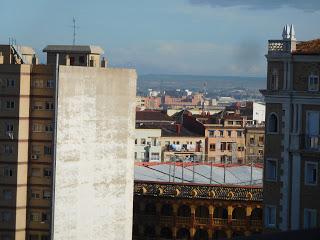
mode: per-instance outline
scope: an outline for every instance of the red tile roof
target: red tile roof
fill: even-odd
[[[305,41],[297,43],[296,48],[296,49],[293,53],[293,54],[300,55],[320,55],[320,39],[313,39],[315,40]]]
[[[174,119],[169,116],[164,112],[163,111],[151,110],[146,110],[142,111],[136,111],[136,120],[139,121],[174,121]]]

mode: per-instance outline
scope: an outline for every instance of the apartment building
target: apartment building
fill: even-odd
[[[217,114],[213,116],[204,122],[205,130],[205,136],[207,140],[207,157],[208,161],[219,163],[244,163],[245,159],[245,118],[235,113],[230,114],[226,112],[222,112],[221,114]]]
[[[266,123],[264,189],[264,202],[265,208],[264,213],[265,217],[264,222],[266,231],[277,230],[287,230],[320,227],[319,216],[320,211],[319,198],[320,194],[319,177],[320,143],[319,139],[320,109],[319,77],[320,71],[320,40],[296,41],[294,27],[286,25],[283,30],[282,39],[278,40],[268,40],[268,52],[266,56],[268,64],[267,71],[267,90],[260,91],[265,95],[266,107]]]
[[[265,129],[264,125],[247,125],[245,128],[245,138],[246,146],[245,150],[246,152],[245,162],[248,163],[263,163],[264,157],[264,147]]]
[[[161,143],[161,128],[157,128],[156,126],[150,126],[142,124],[138,124],[137,126],[136,124],[135,135],[135,161],[142,162],[157,162],[161,161],[162,157],[162,151],[160,143]]]
[[[136,77],[135,70],[106,68],[106,60],[100,58],[104,51],[98,46],[84,46],[50,45],[43,50],[47,53],[47,64],[39,64],[33,49],[28,47],[19,47],[12,45],[0,45],[0,139],[0,240],[8,240],[89,239],[102,239],[108,235],[108,239],[131,239],[132,193],[131,187],[133,183],[134,120]]]

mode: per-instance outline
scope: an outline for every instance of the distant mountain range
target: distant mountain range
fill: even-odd
[[[149,74],[147,75],[139,75],[138,80],[138,91],[144,92],[151,88],[152,89],[160,90],[169,89],[187,89],[191,90],[196,91],[202,90],[205,85],[208,92],[214,92],[218,90],[229,89],[248,89],[252,90],[263,89],[266,87],[266,77],[246,77],[224,76],[208,76],[186,75],[176,75],[154,74]]]

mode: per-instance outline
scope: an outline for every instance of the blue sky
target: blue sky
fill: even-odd
[[[15,37],[18,43],[31,46],[43,57],[41,50],[48,44],[72,44],[72,18],[75,17],[79,26],[77,33],[77,44],[94,44],[103,47],[111,66],[126,66],[135,67],[140,74],[154,73],[173,74],[259,76],[265,76],[266,66],[264,57],[268,39],[280,39],[283,25],[289,23],[295,25],[297,40],[306,40],[320,37],[320,29],[317,23],[320,18],[320,0],[271,0],[267,1],[257,0],[111,0],[2,0],[1,4],[0,43],[7,43],[9,37]]]

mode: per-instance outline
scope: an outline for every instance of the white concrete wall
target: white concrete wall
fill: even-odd
[[[259,123],[263,122],[265,121],[265,117],[266,107],[264,104],[253,102],[253,120],[256,120],[258,124]]]
[[[56,176],[55,189],[54,240],[98,240],[103,239],[128,240],[132,238],[132,212],[133,190],[134,146],[136,74],[135,70],[121,69],[113,69],[60,66],[59,75],[58,115],[57,138]]]

